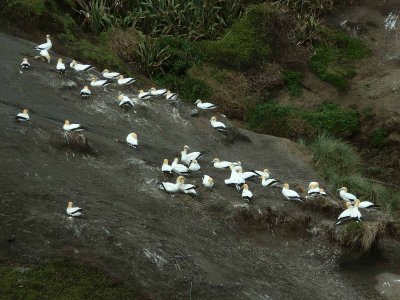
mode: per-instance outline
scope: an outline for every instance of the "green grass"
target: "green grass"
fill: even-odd
[[[44,14],[47,10],[45,4],[48,1],[44,0],[7,0],[6,3],[6,9],[7,9],[19,16],[26,17],[40,16]]]
[[[285,85],[288,92],[290,96],[295,97],[301,96],[303,92],[301,81],[303,78],[303,74],[298,72],[288,70],[283,72]]]
[[[374,147],[379,148],[383,147],[384,146],[388,143],[387,138],[388,135],[385,129],[380,127],[374,129],[371,134],[371,143]]]
[[[50,262],[38,265],[26,267],[22,266],[0,266],[0,279],[1,299],[86,299],[134,299],[136,295],[133,291],[119,283],[114,282],[98,271],[90,269],[83,265],[78,264],[66,259],[57,259]]]
[[[323,39],[324,41],[315,46],[315,53],[311,58],[309,63],[311,70],[317,74],[322,80],[329,82],[339,89],[346,89],[348,84],[348,79],[354,77],[357,73],[354,65],[354,61],[367,57],[371,54],[371,50],[364,45],[359,39],[352,37],[344,33],[327,30]]]

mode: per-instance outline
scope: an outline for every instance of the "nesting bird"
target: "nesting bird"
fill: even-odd
[[[230,164],[229,167],[231,171],[231,174],[229,179],[224,180],[225,184],[228,185],[235,185],[236,187],[241,185],[245,183],[245,180],[239,175],[235,169],[233,164]]]
[[[251,191],[249,190],[249,186],[247,184],[243,184],[242,189],[242,198],[248,201],[251,201],[253,197],[253,195]]]
[[[310,182],[308,191],[307,193],[309,197],[312,197],[320,194],[320,192],[319,183],[315,182]]]
[[[359,204],[359,208],[368,209],[380,208],[379,207],[379,205],[375,205],[375,204],[369,201],[361,201]]]
[[[178,98],[178,94],[176,93],[172,93],[172,92],[168,90],[166,93],[166,100],[176,100]]]
[[[187,154],[187,150],[191,148],[187,145],[185,145],[184,144],[183,149],[181,152],[181,161],[187,165],[189,165],[192,160],[196,160],[200,158],[202,156],[202,152],[197,152],[199,151],[188,153]]]
[[[191,184],[185,184],[185,180],[187,180],[182,176],[180,177],[182,177],[180,181],[181,181],[181,185],[179,186],[179,190],[186,194],[192,194],[196,195],[197,194],[196,189],[198,186]]]
[[[233,165],[234,166],[240,166],[240,162],[236,162],[222,161],[218,158],[214,158],[212,161],[214,167],[220,169],[229,168],[232,163]]]
[[[91,92],[89,88],[87,87],[89,86],[84,86],[84,87],[80,92],[80,94],[82,98],[86,98],[90,96],[91,94]]]
[[[258,175],[257,175],[253,172],[243,172],[243,168],[240,166],[239,165],[236,169],[238,173],[244,180],[251,179],[255,177],[258,177]]]
[[[133,132],[129,134],[128,135],[126,139],[127,144],[131,147],[135,149],[139,148],[138,147],[138,141],[137,134]]]
[[[176,183],[164,182],[160,182],[160,189],[162,189],[166,191],[167,192],[172,193],[176,193],[180,191],[180,187],[182,184],[182,179],[184,183],[184,177],[182,176],[180,176],[176,179]]]
[[[46,35],[46,43],[41,44],[37,46],[36,46],[35,50],[40,50],[38,51],[46,50],[50,50],[52,47],[52,43],[50,37],[50,35]]]
[[[348,191],[346,187],[341,187],[343,188],[338,189],[340,197],[345,201],[348,202],[348,201],[352,202],[356,200],[357,198],[356,196],[350,193],[348,193]]]
[[[210,122],[213,128],[217,130],[222,132],[226,132],[227,130],[227,129],[224,123],[217,121],[217,120],[216,116],[213,116],[210,120]]]
[[[161,169],[163,173],[172,174],[172,166],[169,165],[168,159],[164,159],[163,162]]]
[[[264,171],[251,170],[251,172],[252,172],[260,177],[263,176],[267,179],[269,178],[270,174],[269,170],[267,169],[262,170]]]
[[[118,96],[119,104],[120,107],[126,108],[133,107],[134,105],[133,101],[128,97],[122,94]]]
[[[122,75],[120,75],[116,78],[118,78],[118,81],[117,81],[119,85],[129,85],[135,82],[136,80],[133,78],[129,78],[131,77],[126,78]]]
[[[203,103],[199,98],[194,104],[196,104],[198,108],[205,110],[211,110],[216,108],[219,107],[211,103],[205,102],[207,103]]]
[[[213,188],[214,184],[213,178],[207,175],[203,175],[202,180],[202,184],[203,182],[204,187],[209,188]]]
[[[23,58],[23,60],[20,65],[21,70],[22,69],[26,69],[25,70],[30,68],[30,64],[27,59],[28,58]]]
[[[117,72],[111,72],[107,69],[105,69],[102,73],[103,77],[109,79],[118,79],[118,76],[122,75],[121,74]]]
[[[73,207],[73,203],[71,201],[69,202],[68,203],[68,207],[67,205],[66,213],[70,216],[74,217],[78,217],[82,215],[82,211],[84,210],[78,207]]]
[[[142,90],[139,90],[138,98],[141,99],[150,99],[152,96],[150,92],[145,92],[145,91],[141,89]]]
[[[261,182],[263,187],[274,187],[280,182],[272,178],[269,178],[269,174],[268,177],[266,177],[263,175],[259,178],[261,178]]]
[[[339,225],[344,223],[345,222],[352,220],[356,221],[357,223],[361,221],[361,214],[358,208],[360,203],[360,202],[357,198],[354,202],[354,207],[350,202],[346,202],[346,207],[347,209],[340,214],[336,223],[335,224],[335,225]]]
[[[63,127],[64,130],[67,131],[79,132],[85,130],[87,129],[79,124],[70,124],[70,122],[69,120],[65,120]]]
[[[200,171],[201,168],[198,162],[196,161],[198,160],[192,160],[189,165],[189,169],[191,172],[195,172]]]
[[[56,66],[56,69],[58,73],[63,74],[65,73],[65,64],[63,63],[63,59],[61,58],[59,58]]]
[[[28,121],[30,118],[28,113],[29,113],[28,109],[23,109],[22,113],[18,113],[16,117],[16,120],[22,122]]]
[[[179,175],[186,175],[190,174],[190,172],[189,168],[182,164],[178,164],[179,160],[178,158],[175,158],[171,165],[172,169],[172,171],[178,174]]]
[[[296,191],[292,190],[289,189],[289,185],[288,183],[284,183],[282,187],[282,193],[286,199],[294,201],[302,201],[299,195]]]
[[[92,77],[90,85],[93,87],[104,87],[112,83],[112,82],[106,79],[100,80],[96,77]]]
[[[326,191],[325,193],[324,189],[320,188],[319,193],[319,195],[324,197],[327,196]]]
[[[167,90],[165,89],[157,89],[154,87],[152,87],[149,91],[151,96],[164,96],[167,92]]]
[[[91,65],[87,64],[81,64],[76,62],[78,61],[74,60],[70,63],[70,67],[76,71],[79,72],[87,71],[88,70],[93,69],[95,68]]]

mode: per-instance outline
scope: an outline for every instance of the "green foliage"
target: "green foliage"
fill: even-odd
[[[303,78],[303,74],[298,72],[288,70],[283,72],[284,77],[284,81],[287,89],[290,96],[295,97],[301,96],[302,92],[303,92],[302,88],[301,81]]]
[[[46,5],[45,7],[46,0],[7,0],[6,3],[6,9],[7,9],[20,16],[24,16],[29,17],[39,16],[43,15],[46,11]]]
[[[108,4],[108,0],[91,0],[87,1],[83,0],[77,0],[78,5],[81,9],[78,11],[81,15],[83,20],[82,25],[88,24],[94,33],[98,33],[105,30],[109,27],[109,23],[111,13],[111,9]]]
[[[344,33],[338,32],[332,32],[327,30],[324,38],[324,42],[319,44],[315,48],[315,53],[311,58],[309,63],[311,70],[317,74],[322,80],[329,82],[340,89],[345,89],[347,86],[347,80],[356,74],[356,70],[353,64],[354,61],[370,56],[371,50],[364,45],[359,39],[350,36]]]
[[[1,299],[7,299],[86,299],[132,299],[136,296],[132,291],[120,284],[114,283],[103,274],[93,270],[90,270],[86,267],[65,259],[59,259],[51,262],[31,267],[10,267],[0,266],[0,275]]]
[[[321,131],[328,133],[337,137],[348,137],[352,135],[358,131],[360,125],[358,113],[354,110],[340,108],[337,104],[324,104],[315,112],[304,112],[302,115],[303,117],[312,127],[317,128]]]
[[[248,13],[235,23],[232,26],[226,33],[222,39],[215,41],[204,41],[199,43],[198,46],[204,53],[208,61],[210,61],[221,66],[228,66],[233,68],[242,69],[259,66],[268,58],[271,50],[264,36],[265,32],[261,32],[260,28],[268,22],[269,15],[270,11],[264,6],[253,6]]]
[[[385,129],[383,128],[376,128],[372,131],[371,136],[371,144],[375,147],[380,148],[387,144],[387,137],[388,135]]]

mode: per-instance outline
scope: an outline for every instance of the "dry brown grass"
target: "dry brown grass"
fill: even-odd
[[[88,139],[84,134],[76,132],[64,132],[60,133],[54,133],[50,138],[50,144],[55,147],[60,149],[67,148],[71,150],[76,152],[87,153],[93,153],[93,149],[90,145]]]
[[[130,28],[125,31],[121,29],[115,29],[113,33],[110,36],[110,42],[112,50],[117,54],[120,58],[129,63],[135,63],[135,50],[138,46],[139,37],[137,32],[134,28]]]
[[[272,90],[278,89],[284,85],[284,80],[282,71],[280,65],[276,64],[264,64],[261,69],[257,71],[247,75],[247,79],[249,83],[249,90],[252,94],[256,94],[261,97],[268,97]]]

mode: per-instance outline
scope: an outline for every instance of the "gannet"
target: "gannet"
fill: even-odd
[[[134,105],[133,101],[128,97],[122,94],[118,96],[119,104],[120,107],[133,107]]]
[[[29,113],[28,109],[23,109],[23,112],[22,113],[18,113],[16,117],[16,120],[18,121],[25,122],[23,121],[28,121],[30,118],[28,113]]]
[[[175,158],[171,165],[172,167],[172,171],[178,174],[179,175],[185,175],[190,174],[189,168],[183,165],[178,163],[179,159],[177,158]]]
[[[89,97],[91,95],[91,91],[89,90],[88,86],[84,86],[84,87],[80,92],[81,97],[84,98]]]
[[[135,149],[139,148],[138,147],[138,143],[137,134],[133,132],[129,134],[128,135],[126,139],[127,144],[131,147]]]
[[[79,124],[70,124],[69,120],[65,120],[65,122],[63,126],[63,129],[66,131],[72,131],[77,132],[82,131],[87,129],[85,128]]]
[[[187,194],[195,194],[196,196],[196,189],[198,186],[191,184],[185,184],[185,180],[187,180],[182,176],[181,180],[180,178],[181,184],[179,187],[180,191],[181,191]]]
[[[141,99],[148,99],[152,97],[150,92],[144,92],[144,90],[140,89],[142,90],[139,90],[138,98]]]
[[[233,185],[238,186],[246,182],[245,181],[240,175],[239,175],[235,169],[233,164],[230,164],[229,167],[231,171],[231,174],[229,179],[227,179],[224,181],[226,185]]]
[[[347,209],[340,214],[336,223],[335,224],[335,225],[339,225],[344,223],[345,222],[352,220],[356,221],[357,223],[361,221],[361,214],[358,208],[360,203],[361,202],[357,199],[355,200],[354,201],[354,206],[352,206],[350,202],[346,202],[346,205]]]
[[[254,177],[259,177],[259,176],[252,172],[243,172],[243,168],[241,166],[237,166],[237,168],[235,168],[240,176],[245,180],[250,179]]]
[[[219,107],[211,103],[204,103],[199,99],[193,104],[196,104],[198,108],[205,110],[211,110],[216,108]]]
[[[166,191],[167,192],[171,193],[175,193],[180,191],[180,187],[182,184],[182,179],[184,179],[184,177],[183,176],[179,176],[176,180],[176,183],[164,182],[160,182],[160,189],[162,189]]]
[[[94,87],[104,87],[112,83],[112,82],[106,79],[102,80],[98,80],[98,78],[97,77],[93,77],[91,80],[91,81],[90,85]]]
[[[203,175],[202,180],[203,185],[208,188],[212,188],[214,185],[214,183],[213,178],[207,175]]]
[[[40,59],[44,61],[47,61],[50,65],[51,59],[49,52],[46,50],[41,50],[39,54],[39,56],[35,56],[34,59]]]
[[[243,184],[242,189],[242,198],[244,198],[246,200],[251,201],[253,197],[253,195],[251,191],[250,191],[248,186],[247,184]]]
[[[196,160],[200,158],[202,155],[202,153],[200,152],[195,152],[187,153],[187,150],[191,148],[190,147],[184,144],[183,149],[181,152],[181,161],[187,165],[189,165],[192,160]]]
[[[157,89],[154,87],[152,87],[149,91],[152,96],[162,96],[166,94],[167,92],[167,90],[165,89]]]
[[[169,100],[176,100],[178,96],[178,94],[176,93],[172,93],[172,92],[168,90],[166,94],[166,99]]]
[[[189,165],[189,170],[192,172],[196,172],[200,170],[201,168],[198,162],[196,161],[198,160],[192,160]]]
[[[217,129],[219,131],[223,131],[223,132],[227,131],[225,124],[221,122],[217,121],[216,117],[214,116],[213,116],[210,121],[211,124],[213,128]]]
[[[348,201],[352,202],[356,200],[357,198],[356,196],[352,194],[347,192],[348,191],[346,187],[341,187],[343,188],[338,189],[340,196],[344,201]]]
[[[62,58],[59,58],[57,63],[56,68],[58,73],[63,74],[65,73],[65,64],[63,62]]]
[[[320,196],[326,196],[327,195],[325,191],[323,190],[325,189],[320,188],[319,192]]]
[[[310,189],[313,187],[311,186],[319,187],[319,183],[317,182],[310,182],[309,185],[308,189],[309,188]]]
[[[314,182],[311,182],[309,185],[309,189],[307,193],[309,197],[312,197],[320,194],[320,188],[318,187],[318,183]]]
[[[20,65],[20,68],[23,69],[28,69],[30,68],[30,64],[27,59],[28,58],[23,58],[23,60]]]
[[[264,171],[251,170],[251,172],[252,172],[260,177],[263,176],[267,179],[269,178],[270,174],[269,170],[267,169],[262,170]]]
[[[82,215],[82,211],[83,211],[81,208],[77,207],[73,207],[73,203],[71,202],[72,201],[68,202],[68,205],[66,211],[67,214],[74,217],[78,217]]]
[[[109,72],[108,68],[107,70],[106,68],[102,73],[103,77],[109,79],[118,79],[118,76],[122,75],[121,74],[117,72]]]
[[[289,189],[289,185],[288,183],[284,183],[282,187],[282,193],[286,199],[287,198],[289,200],[298,201],[302,201],[298,193],[294,191]]]
[[[236,166],[240,166],[240,162],[236,162],[222,161],[218,158],[214,158],[212,162],[214,167],[219,169],[228,168],[232,163],[236,168]]]
[[[162,167],[161,169],[163,173],[166,173],[171,174],[172,172],[172,166],[169,165],[168,160],[169,159],[164,159],[163,162]]]
[[[375,204],[369,201],[361,201],[359,204],[359,208],[368,209],[379,208],[379,205],[375,205]]]
[[[124,78],[123,74],[118,76],[118,81],[117,81],[119,85],[127,85],[131,84],[136,81],[134,78],[127,77],[129,78]]]
[[[94,69],[94,67],[88,64],[81,64],[76,62],[76,60],[74,60],[70,63],[70,67],[76,71],[80,72],[90,70],[90,69]]]
[[[273,187],[277,185],[279,181],[276,180],[271,178],[268,178],[263,175],[259,178],[261,178],[261,182],[263,187]]]
[[[40,50],[38,51],[45,50],[50,50],[52,47],[52,43],[50,37],[50,35],[46,35],[46,38],[47,42],[39,45],[37,46],[36,46],[35,50]]]

